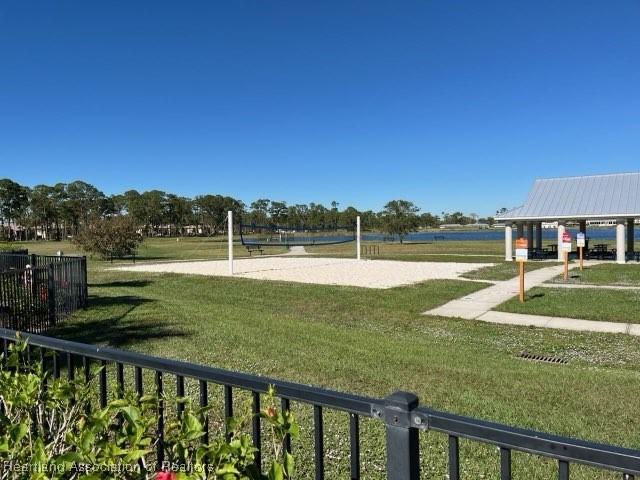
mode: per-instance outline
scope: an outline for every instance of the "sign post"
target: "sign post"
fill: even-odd
[[[585,234],[586,233],[580,232],[576,235],[577,246],[579,250],[580,269],[582,272],[583,268],[583,250],[586,245],[586,241]]]
[[[567,231],[565,231],[562,236],[562,250],[564,253],[564,281],[567,282],[568,280],[568,261],[569,253],[572,249],[572,241],[571,234]]]
[[[525,263],[528,259],[528,240],[525,238],[517,238],[515,244],[516,242],[516,260],[519,264],[519,299],[520,303],[524,303],[525,299],[524,293],[525,289],[525,269],[524,267]]]

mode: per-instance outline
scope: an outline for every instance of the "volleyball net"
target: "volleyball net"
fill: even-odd
[[[284,246],[288,247],[299,246],[330,245],[352,242],[356,240],[356,225],[338,226],[323,226],[319,227],[301,226],[296,227],[277,225],[266,225],[240,224],[240,237],[243,245],[267,247],[270,246]]]

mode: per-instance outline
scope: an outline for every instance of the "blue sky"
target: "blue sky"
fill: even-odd
[[[640,154],[640,0],[503,2],[455,1],[265,1],[109,2],[4,0],[0,5],[0,174],[29,185],[85,179],[108,193],[156,188],[191,196],[202,193],[223,193],[249,201],[262,197],[287,200],[292,203],[340,201],[341,206],[378,209],[390,198],[405,198],[432,212],[463,210],[484,215],[522,202],[533,179],[539,177],[639,170]]]

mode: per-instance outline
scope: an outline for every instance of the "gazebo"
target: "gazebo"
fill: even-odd
[[[634,255],[634,223],[636,218],[640,218],[640,172],[541,179],[535,181],[524,205],[497,215],[496,219],[505,224],[505,260],[513,261],[513,228],[515,223],[518,238],[525,237],[525,226],[530,249],[534,251],[542,251],[542,222],[557,222],[558,246],[562,241],[562,236],[566,229],[567,222],[578,222],[580,232],[586,233],[588,220],[614,220],[616,229],[616,263],[625,263],[628,256]],[[558,247],[558,260],[562,260],[562,252]]]

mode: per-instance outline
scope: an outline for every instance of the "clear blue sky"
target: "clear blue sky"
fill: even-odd
[[[484,215],[522,202],[534,177],[640,170],[640,0],[518,1],[275,1],[253,0],[213,1],[54,1],[4,0],[0,5],[0,174],[28,185],[85,179],[108,193],[156,188],[191,196],[202,193],[224,193],[249,201],[261,197],[298,202],[331,202],[378,210],[388,198],[405,198],[432,212],[460,210]]]

